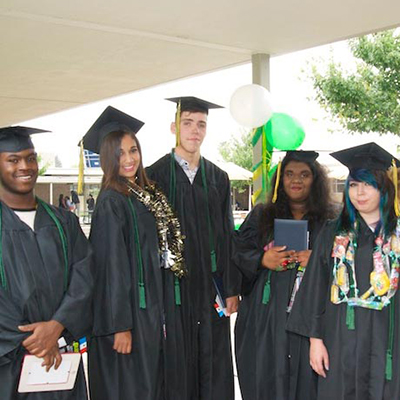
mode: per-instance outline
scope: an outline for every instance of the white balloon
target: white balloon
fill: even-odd
[[[271,101],[271,96],[268,90],[262,86],[255,84],[250,84],[239,87],[233,94],[230,101],[230,111],[233,118],[241,125],[251,128],[256,128],[262,126],[269,120],[273,113]]]

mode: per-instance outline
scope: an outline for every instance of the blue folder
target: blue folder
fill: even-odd
[[[287,246],[286,250],[291,250],[300,251],[308,249],[308,221],[304,220],[280,219],[274,219],[274,246]]]

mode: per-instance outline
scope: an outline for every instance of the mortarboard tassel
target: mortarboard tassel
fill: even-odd
[[[180,143],[180,130],[181,112],[181,101],[180,99],[177,105],[177,108],[175,122],[176,143],[176,146],[174,147],[178,147]]]
[[[281,160],[280,160],[277,167],[276,179],[274,191],[273,197],[272,199],[272,203],[275,203],[277,200],[279,184],[281,171],[281,164],[282,164]]]
[[[395,190],[394,207],[395,213],[398,218],[400,215],[399,207],[398,190],[398,172],[395,160],[393,158],[392,162],[393,180],[393,182]]]
[[[81,140],[80,143],[80,150],[79,169],[78,182],[77,191],[78,195],[83,195],[84,177],[84,153],[83,140]]]

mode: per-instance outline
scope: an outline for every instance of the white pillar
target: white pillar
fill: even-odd
[[[49,186],[49,201],[50,199],[49,203],[52,205],[54,204],[53,201],[53,183],[51,182]]]
[[[269,90],[270,90],[270,56],[267,54],[253,54],[252,57],[252,79],[254,84],[257,84],[262,86]],[[260,138],[256,145],[253,148],[253,166],[257,165],[261,161],[262,157],[262,138]],[[255,180],[253,180],[253,193],[256,193],[258,189],[262,188],[262,175]],[[260,199],[256,202],[264,201],[266,199]]]

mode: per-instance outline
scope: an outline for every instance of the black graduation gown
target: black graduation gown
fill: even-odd
[[[389,306],[379,311],[359,307],[355,307],[355,330],[348,330],[346,323],[346,303],[335,305],[330,300],[330,290],[333,277],[333,260],[331,253],[335,232],[336,222],[332,222],[323,229],[317,242],[288,322],[288,329],[308,337],[322,338],[328,351],[330,366],[326,378],[318,377],[318,400],[387,400],[400,398],[400,379],[399,334],[400,322],[398,310],[400,310],[398,291],[391,300],[395,305],[393,367],[393,377],[391,381],[385,381],[385,365],[389,331]],[[373,265],[374,234],[362,219],[360,226],[360,231],[357,241],[358,245],[355,256],[355,268],[358,287],[361,294],[370,287],[369,280]]]
[[[143,265],[146,305],[145,309],[139,308],[137,248],[135,241],[133,220],[127,197],[112,190],[103,190],[99,195],[92,221],[90,237],[94,252],[96,275],[94,310],[94,329],[89,351],[89,377],[92,400],[127,399],[154,400],[162,399],[173,400],[185,399],[185,368],[183,368],[184,352],[182,326],[179,306],[175,306],[174,293],[174,277],[171,270],[161,270],[158,249],[158,238],[155,219],[148,209],[133,196],[131,198],[136,211],[140,246]],[[131,330],[132,334],[132,352],[128,355],[119,354],[113,349],[114,333]],[[165,341],[163,326],[166,320]]]
[[[244,400],[313,400],[315,396],[316,375],[309,365],[309,342],[303,337],[285,331],[288,314],[286,310],[289,303],[297,273],[296,269],[277,272],[271,270],[270,287],[270,298],[268,304],[262,304],[263,293],[269,270],[261,267],[261,260],[264,253],[263,249],[267,242],[267,238],[260,235],[260,222],[264,205],[258,205],[253,209],[235,235],[235,250],[234,259],[243,274],[244,293],[239,308],[235,329],[235,343],[239,382],[242,394]],[[319,230],[319,226],[310,226],[310,249]]]
[[[23,358],[27,351],[20,345],[28,335],[20,332],[16,326],[55,319],[66,328],[63,334],[67,341],[77,340],[90,333],[92,320],[91,301],[93,282],[91,267],[91,251],[87,240],[80,228],[77,218],[70,212],[50,206],[61,223],[67,238],[69,267],[67,290],[64,294],[64,262],[63,249],[57,227],[42,206],[38,206],[34,223],[35,231],[19,219],[17,215],[2,202],[2,245],[4,265],[7,282],[7,290],[0,288],[0,399],[8,400],[82,400],[87,398],[85,380],[82,367],[80,368],[74,388],[69,391],[43,392],[18,394],[17,390]]]
[[[233,221],[230,200],[230,184],[227,174],[204,158],[205,171],[208,189],[208,200],[203,187],[200,167],[192,184],[178,163],[174,160],[176,175],[176,193],[175,208],[185,237],[185,260],[189,272],[188,281],[182,283],[182,305],[185,315],[185,333],[189,356],[188,360],[190,399],[219,400],[230,400],[234,398],[233,369],[231,351],[229,318],[219,317],[214,307],[216,292],[212,278],[209,236],[209,228],[207,220],[207,207],[209,207],[217,260],[217,276],[222,278],[226,297],[240,294],[240,273],[231,263],[231,243],[233,228]],[[156,182],[170,199],[171,154],[168,154],[146,169],[149,178]]]

